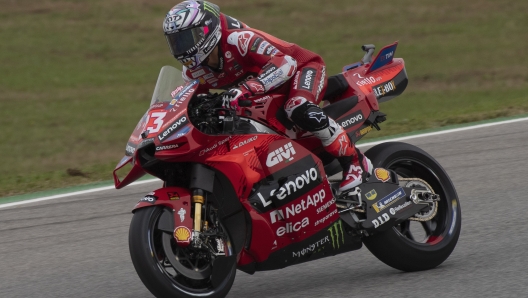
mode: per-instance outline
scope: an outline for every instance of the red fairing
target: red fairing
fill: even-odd
[[[169,208],[169,210],[173,210],[174,220],[174,230],[173,235],[178,244],[184,247],[190,244],[192,237],[192,229],[193,221],[191,211],[191,195],[188,189],[177,187],[165,187],[167,188],[162,188],[149,193],[136,204],[133,210],[134,211],[141,208],[156,206],[160,205]]]
[[[241,233],[250,236],[238,255],[238,265],[263,264],[274,267],[281,253],[288,253],[291,261],[300,262],[294,249],[302,249],[314,243],[327,243],[334,234],[329,235],[329,230],[334,232],[341,223],[333,192],[324,167],[328,162],[328,157],[319,139],[295,126],[287,118],[284,104],[291,94],[317,102],[324,98],[326,74],[320,56],[299,50],[297,46],[275,39],[259,31],[247,28],[241,23],[237,23],[240,28],[230,28],[222,16],[224,32],[222,39],[224,70],[218,74],[202,67],[187,73],[188,81],[182,87],[174,86],[166,93],[169,98],[154,98],[149,109],[136,126],[127,144],[125,155],[114,171],[116,188],[121,188],[147,173],[166,181],[167,185],[190,185],[182,175],[194,175],[190,170],[194,165],[209,170],[229,183],[234,191],[229,191],[230,199],[239,201],[243,208],[245,220],[251,220],[251,233]],[[376,67],[366,64],[349,69],[340,74],[348,87],[332,99],[332,105],[341,105],[332,111],[334,119],[348,134],[351,140],[355,141],[370,131],[380,114],[377,103],[401,94],[407,81],[403,59],[394,58],[389,62]],[[190,190],[182,187],[168,187],[154,191],[143,198],[134,209],[156,206],[166,206],[173,214],[174,236],[180,246],[186,246],[194,240]],[[263,75],[245,83],[252,92],[252,105],[236,112],[231,130],[226,129],[228,112],[211,107],[200,111],[208,102],[198,95],[205,89],[223,86],[235,78],[245,81],[251,73]],[[356,246],[351,242],[339,248],[333,241],[325,249],[334,254]],[[128,164],[133,165],[130,171],[121,181],[115,173]],[[174,181],[167,183],[173,168],[181,171],[173,173]],[[247,56],[258,63],[245,65]],[[294,68],[286,57],[296,57]],[[280,80],[289,78],[289,84],[279,84]],[[171,81],[160,75],[158,82]],[[203,187],[207,204],[207,187]],[[238,37],[228,42],[229,35]],[[341,239],[349,237],[340,233]],[[213,96],[211,102],[219,99]]]

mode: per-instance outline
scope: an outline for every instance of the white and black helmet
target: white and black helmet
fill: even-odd
[[[221,37],[220,18],[220,11],[218,6],[206,1],[199,1],[192,0],[182,2],[173,7],[166,15],[163,25],[165,36],[172,54],[178,60],[185,66],[190,69],[197,67],[206,59],[219,42]]]

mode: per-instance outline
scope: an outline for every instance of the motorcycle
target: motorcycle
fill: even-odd
[[[196,94],[198,79],[182,85],[181,71],[166,65],[161,70],[149,108],[135,128],[126,146],[125,155],[114,171],[115,187],[120,189],[147,173],[163,180],[164,186],[147,194],[135,205],[129,235],[129,250],[134,267],[145,286],[157,297],[225,297],[233,284],[237,269],[250,274],[264,270],[272,270],[360,249],[363,244],[380,260],[389,266],[404,271],[416,271],[434,268],[446,260],[456,245],[461,230],[461,209],[455,188],[447,173],[435,159],[420,148],[402,142],[385,142],[365,151],[376,169],[359,186],[343,193],[338,192],[339,178],[334,178],[342,170],[337,160],[324,150],[320,141],[310,133],[299,129],[289,121],[282,107],[287,97],[286,87],[241,103],[242,109],[236,112],[224,109],[219,104],[220,94]],[[373,60],[375,46],[363,45],[364,56],[359,62],[345,66],[340,74],[330,76],[323,100],[329,104],[322,109],[344,128],[352,141],[356,142],[386,120],[386,115],[379,111],[379,104],[400,95],[406,88],[408,80],[403,59],[394,57],[397,41],[381,49]]]

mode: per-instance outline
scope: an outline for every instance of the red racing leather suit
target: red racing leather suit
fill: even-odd
[[[260,95],[277,88],[289,88],[289,98],[283,107],[291,121],[304,130],[311,132],[321,140],[327,151],[337,157],[357,157],[356,150],[340,126],[330,118],[326,116],[318,105],[326,89],[325,64],[320,56],[295,44],[286,42],[261,31],[249,27],[243,23],[222,13],[220,17],[222,34],[219,44],[219,70],[214,70],[206,66],[200,66],[191,70],[184,66],[183,71],[183,76],[186,81],[198,79],[200,83],[199,91],[206,92],[210,89],[228,89],[234,87],[247,90],[253,95]]]

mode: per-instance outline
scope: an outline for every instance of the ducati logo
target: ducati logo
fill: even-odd
[[[296,153],[296,152],[291,142],[290,142],[285,145],[284,146],[279,148],[268,154],[266,162],[267,167],[272,167],[283,161],[288,162],[294,159],[293,157]]]

